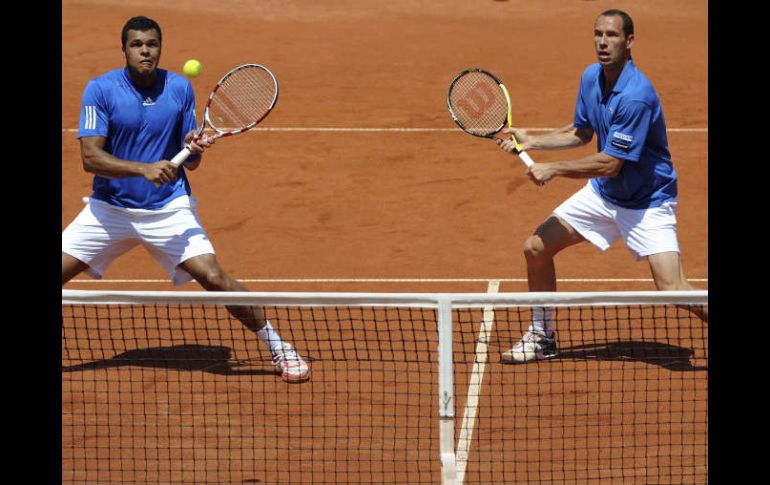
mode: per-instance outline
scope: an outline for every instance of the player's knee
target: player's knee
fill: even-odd
[[[525,257],[528,261],[533,261],[548,256],[545,245],[540,237],[536,235],[532,235],[525,241],[524,245],[523,250]]]
[[[229,290],[228,285],[228,279],[221,269],[217,268],[212,268],[204,273],[201,283],[207,290],[220,291],[225,291]]]

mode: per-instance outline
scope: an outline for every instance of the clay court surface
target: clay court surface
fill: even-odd
[[[535,2],[471,0],[420,2],[295,1],[239,2],[189,1],[149,2],[79,2],[63,1],[62,77],[62,129],[76,129],[82,90],[90,78],[122,64],[118,33],[126,19],[138,13],[156,18],[164,30],[163,67],[179,71],[184,61],[193,56],[204,63],[204,73],[193,81],[200,107],[220,74],[239,63],[252,61],[271,66],[281,83],[279,103],[262,127],[301,129],[297,131],[258,132],[224,140],[206,155],[205,165],[190,176],[194,194],[199,200],[199,213],[226,271],[242,279],[383,278],[526,278],[522,242],[556,205],[582,185],[583,181],[559,179],[542,190],[529,182],[519,161],[498,150],[491,141],[472,138],[460,132],[317,132],[300,128],[454,128],[445,106],[446,87],[454,74],[476,64],[499,74],[508,85],[516,104],[514,116],[521,127],[559,127],[571,120],[579,74],[593,59],[591,30],[596,13],[611,6],[609,2],[572,0]],[[701,130],[670,133],[670,148],[680,178],[679,235],[687,277],[708,278],[707,174],[707,19],[705,3],[612,2],[630,11],[636,22],[635,62],[655,84],[662,101],[669,128]],[[559,278],[650,278],[646,263],[634,263],[621,243],[602,254],[587,243],[557,257]],[[91,177],[82,171],[75,132],[62,131],[62,227],[82,209],[81,197],[90,194]],[[485,291],[485,284],[400,286],[392,284],[294,285],[252,283],[253,290],[334,289],[344,291]],[[168,279],[162,269],[140,248],[119,259],[107,272],[106,279]],[[562,290],[652,289],[651,283],[562,283]],[[556,160],[567,152],[537,152],[537,160]],[[503,283],[501,291],[525,291],[525,283]],[[73,288],[94,288],[94,284],[71,283]],[[158,284],[156,289],[171,289],[170,284]],[[148,288],[145,282],[130,288]]]
[[[221,74],[240,63],[255,62],[270,66],[281,84],[278,105],[257,131],[219,141],[190,178],[199,213],[224,269],[256,291],[486,292],[488,280],[503,280],[499,292],[526,291],[526,270],[521,248],[528,235],[556,206],[586,182],[558,178],[542,189],[529,181],[519,160],[500,151],[491,141],[474,138],[455,128],[446,110],[446,87],[456,72],[478,65],[498,74],[512,92],[515,124],[534,129],[556,128],[571,121],[579,75],[594,59],[591,28],[597,14],[608,7],[628,10],[636,24],[635,62],[657,88],[668,124],[670,148],[679,177],[678,230],[685,272],[699,287],[708,288],[708,195],[707,2],[540,0],[536,2],[512,0],[359,1],[351,0],[114,1],[62,0],[62,229],[78,214],[93,179],[82,170],[76,133],[82,90],[89,79],[123,65],[119,33],[126,19],[138,14],[156,19],[164,30],[161,67],[179,72],[185,60],[197,57],[204,65],[203,75],[193,81],[200,114],[209,91]],[[585,243],[557,256],[557,274],[561,281],[560,291],[654,290],[647,263],[635,262],[620,242],[604,253]],[[73,289],[172,290],[168,277],[143,248],[134,249],[112,264],[102,283],[80,276],[65,287]],[[582,367],[563,361],[540,377],[546,382],[551,371],[576,381],[618,362]],[[337,364],[311,386],[337,386],[347,367]],[[572,152],[532,152],[538,162],[594,152],[592,145]],[[214,386],[227,386],[228,377],[214,372],[202,376]],[[492,357],[517,337],[518,328],[508,329]],[[512,375],[498,369],[491,379],[515,386]],[[654,367],[654,374],[674,379],[671,369]],[[280,381],[268,375],[270,390],[282,389]],[[434,403],[434,396],[416,396],[417,404]],[[291,413],[290,404],[276,404],[279,413]],[[178,289],[199,290],[192,282]],[[301,385],[286,395],[299,397]],[[430,395],[432,385],[425,381],[422,388]]]

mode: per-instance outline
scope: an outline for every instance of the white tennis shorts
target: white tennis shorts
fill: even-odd
[[[620,207],[601,198],[589,183],[555,209],[554,213],[564,220],[586,239],[605,252],[618,238],[622,237],[628,250],[637,261],[650,255],[665,252],[680,252],[676,230],[676,199],[664,203],[659,207],[637,210]]]
[[[193,257],[205,254],[214,254],[214,250],[204,230],[194,209],[196,202],[194,198],[183,196],[175,199],[161,209],[156,210],[128,209],[117,207],[102,201],[85,198],[86,206],[62,233],[62,251],[89,265],[86,274],[96,279],[101,279],[109,265],[118,257],[141,243],[163,267],[176,286],[192,281],[191,275],[179,267],[181,263]]]

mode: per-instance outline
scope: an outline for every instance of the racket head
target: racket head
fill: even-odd
[[[278,100],[279,89],[278,82],[274,74],[265,66],[258,64],[242,64],[230,70],[219,80],[209,96],[204,113],[204,121],[221,136],[236,134],[247,130],[255,126],[260,122],[271,112]]]
[[[510,114],[510,108],[507,94],[497,76],[481,68],[476,67],[464,70],[455,76],[449,86],[447,97],[447,103],[450,114],[457,125],[469,134],[480,137],[491,138],[505,127],[508,122]]]

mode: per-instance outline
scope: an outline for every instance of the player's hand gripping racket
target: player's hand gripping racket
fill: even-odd
[[[260,64],[243,64],[232,69],[220,79],[210,94],[204,111],[203,120],[193,140],[201,139],[206,125],[216,132],[212,139],[239,134],[251,129],[263,120],[272,110],[278,100],[278,83],[276,78],[270,70]],[[169,162],[177,166],[184,162],[192,152],[189,144]]]
[[[453,119],[459,127],[469,134],[480,137],[493,138],[506,126],[512,127],[512,113],[510,96],[505,86],[495,75],[481,68],[470,68],[456,75],[450,84],[447,97],[448,109]],[[522,149],[515,136],[511,135],[512,140],[516,146],[516,152],[524,164],[530,167],[534,163],[530,156]]]

